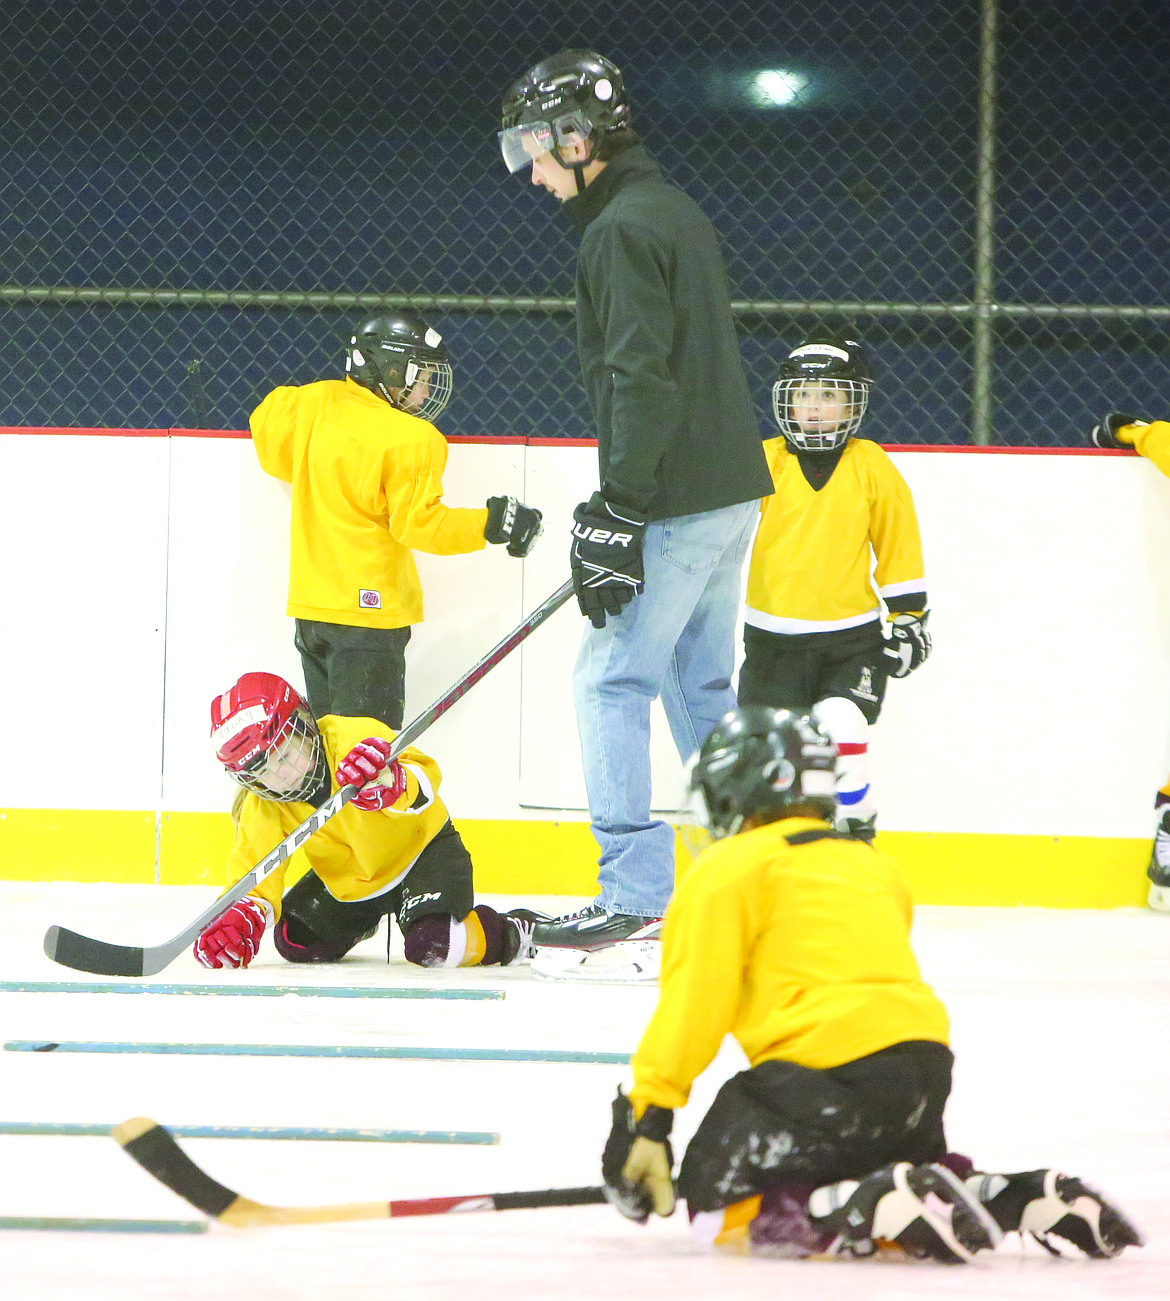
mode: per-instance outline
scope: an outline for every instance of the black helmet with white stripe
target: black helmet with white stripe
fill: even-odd
[[[873,370],[867,350],[857,341],[845,333],[817,332],[790,352],[780,369],[780,376],[773,386],[773,414],[786,440],[796,451],[832,451],[841,447],[857,430],[866,411]]]
[[[689,776],[690,797],[699,821],[715,838],[736,834],[748,818],[756,817],[765,822],[792,813],[805,813],[832,821],[835,811],[836,767],[837,747],[825,731],[806,714],[753,704],[732,710],[719,721],[699,750],[691,766]]]

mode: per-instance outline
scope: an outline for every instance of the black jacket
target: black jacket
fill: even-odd
[[[696,203],[668,180],[640,144],[613,158],[583,193],[563,204],[566,215],[583,230],[576,279],[578,347],[584,382],[597,425],[601,487],[606,500],[661,519],[713,510],[769,495],[772,489],[732,317],[726,271],[714,228]]]

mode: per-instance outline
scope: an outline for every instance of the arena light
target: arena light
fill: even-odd
[[[809,85],[809,77],[801,72],[785,69],[765,69],[754,74],[751,83],[752,96],[759,105],[767,107],[782,107],[792,104],[798,100],[802,93]]]

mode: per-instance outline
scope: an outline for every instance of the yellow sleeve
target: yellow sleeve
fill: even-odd
[[[432,429],[431,436],[411,440],[396,446],[382,457],[382,486],[387,502],[389,532],[403,546],[433,554],[459,554],[483,549],[486,544],[484,533],[488,516],[487,506],[478,509],[450,508],[443,503],[442,475],[446,465],[447,445],[441,434]]]
[[[1134,447],[1141,455],[1149,460],[1166,476],[1170,478],[1170,421],[1157,420],[1144,425],[1132,425],[1123,427],[1127,435],[1123,438],[1120,430],[1119,435],[1125,442],[1131,434]]]
[[[292,452],[296,422],[298,389],[293,386],[281,386],[272,391],[251,414],[249,422],[253,442],[262,470],[276,478],[291,483],[293,475]]]
[[[733,1029],[742,994],[741,976],[750,956],[754,926],[740,877],[730,879],[711,870],[719,857],[707,850],[707,863],[697,863],[672,899],[665,914],[659,1003],[632,1059],[634,1083],[630,1096],[637,1117],[650,1105],[676,1109],[686,1104],[694,1080],[712,1061],[727,1033]],[[692,1015],[695,1008],[703,1008],[702,1017]],[[717,961],[704,960],[707,954],[717,955]]]
[[[308,817],[312,810],[309,804],[280,805],[263,799],[253,792],[247,792],[240,806],[234,845],[227,860],[225,889],[229,889],[238,882],[284,839],[294,826]],[[249,892],[249,896],[265,901],[272,908],[275,920],[279,920],[288,862],[287,858]],[[285,830],[281,814],[284,809],[304,811]]]
[[[874,579],[883,598],[890,606],[892,614],[910,609],[902,598],[914,591],[925,593],[924,565],[920,532],[915,506],[908,484],[886,453],[874,444],[874,449],[879,455],[872,458],[870,470],[874,487],[870,513],[870,538],[875,557]],[[918,612],[924,604],[912,602]]]

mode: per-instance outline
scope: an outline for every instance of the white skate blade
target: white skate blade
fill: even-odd
[[[533,975],[541,980],[598,983],[646,983],[658,980],[661,963],[661,940],[643,940],[639,941],[624,941],[593,951],[551,947],[539,947],[530,965]]]
[[[1162,886],[1152,883],[1149,887],[1148,900],[1148,907],[1154,911],[1170,913],[1170,886]]]

